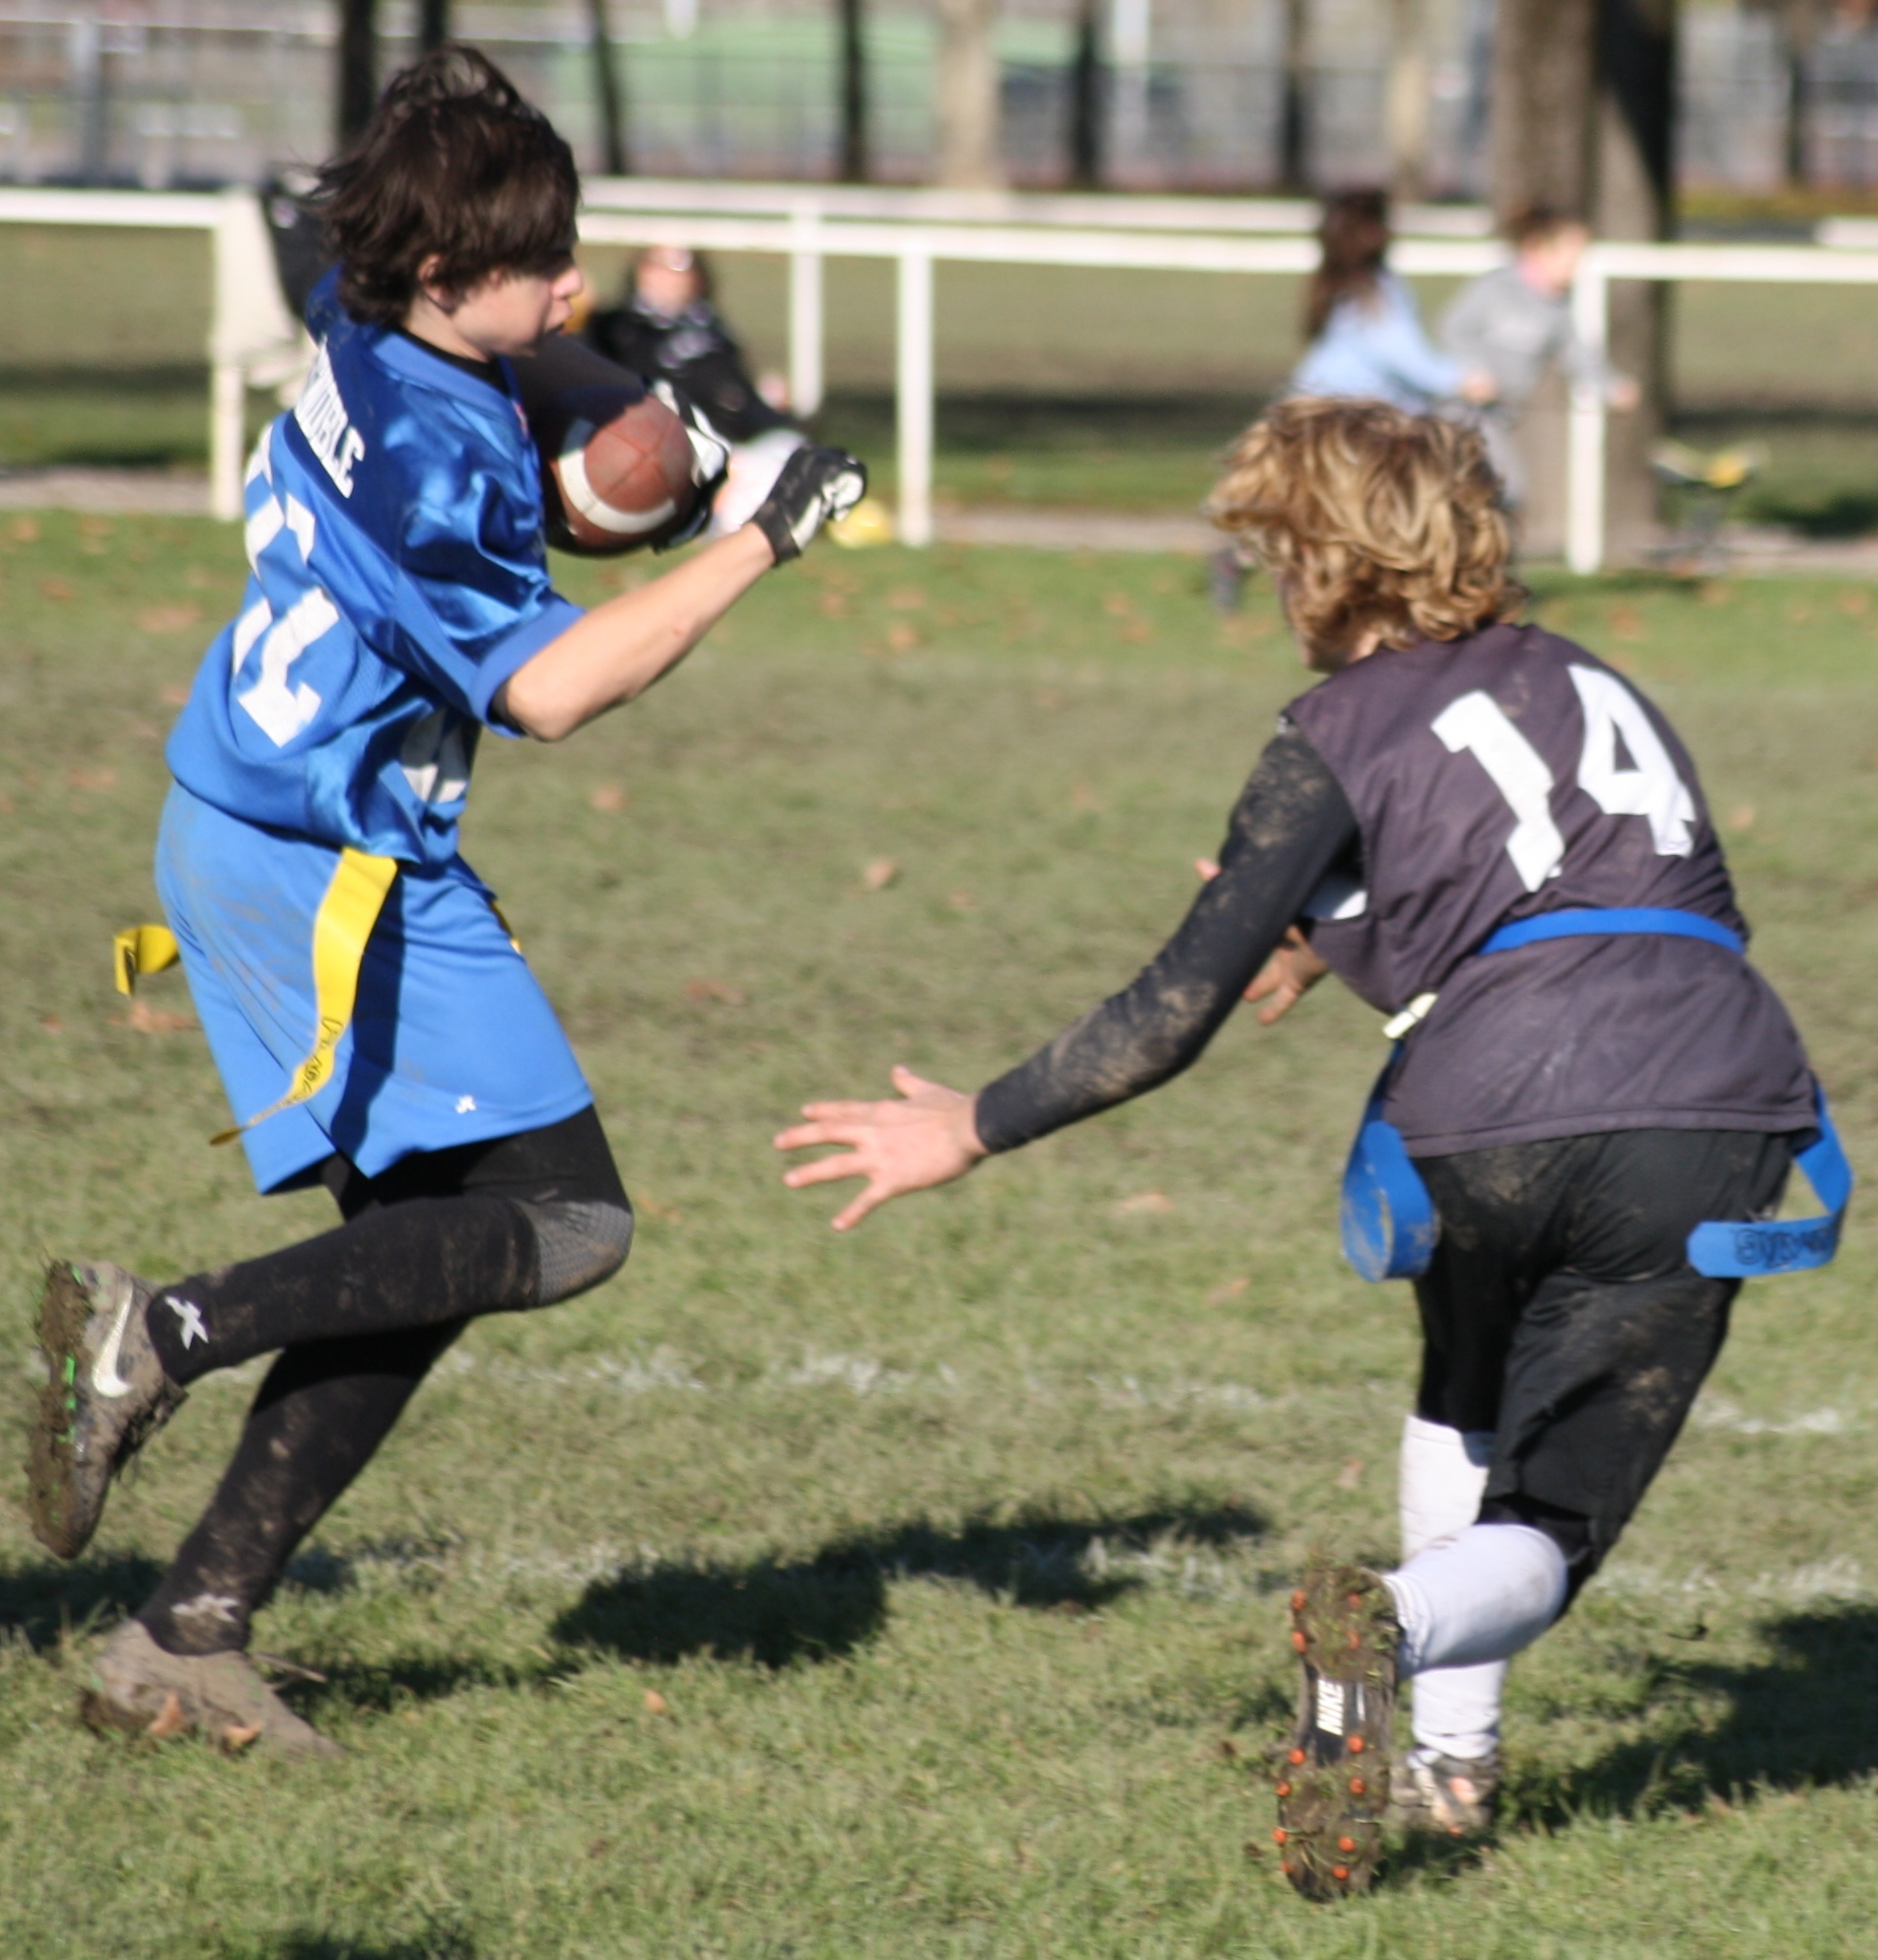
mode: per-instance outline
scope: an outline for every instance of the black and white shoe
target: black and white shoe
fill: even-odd
[[[145,1310],[155,1291],[116,1265],[56,1262],[48,1267],[40,1302],[38,1336],[49,1373],[31,1427],[28,1464],[30,1520],[35,1537],[61,1559],[76,1559],[90,1541],[100,1521],[110,1482],[186,1397],[165,1374],[145,1325]]]
[[[1396,1761],[1392,1789],[1390,1819],[1409,1831],[1460,1839],[1486,1835],[1495,1826],[1501,1772],[1497,1754],[1484,1759],[1457,1759],[1419,1745],[1406,1751]]]
[[[1296,1724],[1277,1779],[1278,1827],[1274,1833],[1284,1874],[1301,1895],[1321,1901],[1366,1891],[1375,1874],[1390,1792],[1390,1757],[1400,1633],[1392,1596],[1380,1575],[1366,1569],[1314,1558],[1299,1588],[1291,1593],[1291,1641],[1302,1674]]]

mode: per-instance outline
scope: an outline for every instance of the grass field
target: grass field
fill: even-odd
[[[1345,1909],[1306,1908],[1276,1874],[1262,1763],[1288,1702],[1281,1596],[1313,1542],[1386,1560],[1393,1540],[1393,1454],[1416,1345],[1405,1291],[1360,1286],[1335,1254],[1335,1179],[1379,1042],[1370,1015],[1328,989],[1271,1033],[1242,1015],[1178,1085],[836,1239],[827,1197],[784,1193],[767,1139],[805,1094],[874,1087],[896,1059],[972,1086],[1131,974],[1180,913],[1244,772],[1299,674],[1267,601],[1219,626],[1189,564],[1168,560],[827,551],[767,584],[669,685],[561,750],[487,743],[467,835],[580,1046],[644,1225],[626,1274],[575,1304],[477,1325],[297,1564],[258,1640],[327,1674],[293,1697],[350,1755],[310,1769],[91,1737],[72,1715],[89,1650],[149,1588],[225,1460],[256,1370],[204,1382],[70,1570],[37,1552],[12,1500],[0,1507],[0,1948],[38,1960],[504,1960],[957,1956],[1751,1956],[1863,1952],[1878,1909],[1878,1360],[1869,1334],[1878,1237],[1865,1209],[1829,1273],[1749,1290],[1715,1381],[1633,1532],[1568,1620],[1513,1671],[1508,1820],[1489,1853],[1402,1856],[1376,1895]],[[178,979],[149,982],[134,1021],[105,979],[108,932],[152,912],[148,860],[173,704],[241,581],[232,527],[0,518],[0,1351],[14,1360],[5,1456],[17,1461],[36,1263],[54,1248],[172,1276],[322,1226],[321,1200],[256,1200],[236,1157],[205,1146],[225,1110]],[[1877,1165],[1878,613],[1862,587],[1548,587],[1545,616],[1625,665],[1668,706],[1701,760],[1769,970],[1805,1027],[1858,1163]]]

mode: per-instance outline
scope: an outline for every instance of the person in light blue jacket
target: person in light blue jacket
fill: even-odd
[[[1304,325],[1310,345],[1287,385],[1288,394],[1379,398],[1409,413],[1426,413],[1449,401],[1486,402],[1495,393],[1492,375],[1441,352],[1426,336],[1412,290],[1385,266],[1390,235],[1386,194],[1375,189],[1341,193],[1327,201],[1320,229],[1321,259],[1307,290]]]

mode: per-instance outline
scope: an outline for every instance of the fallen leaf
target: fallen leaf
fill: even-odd
[[[968,891],[956,890],[948,894],[948,902],[953,909],[963,912],[970,912],[977,909],[977,902]]]
[[[13,521],[10,529],[13,540],[20,543],[37,542],[41,534],[40,525],[35,518],[29,516],[20,516]]]
[[[833,591],[825,591],[819,598],[818,607],[823,617],[846,617],[850,610],[848,600],[843,594]]]
[[[641,1192],[635,1195],[631,1201],[637,1219],[657,1223],[675,1223],[681,1221],[682,1213],[677,1206]]]
[[[730,983],[708,978],[696,977],[685,980],[683,990],[686,998],[697,1003],[715,1002],[733,1007],[741,1007],[747,1003],[748,996],[743,990]]]
[[[160,690],[159,697],[165,704],[178,708],[186,705],[190,697],[190,690],[187,685],[177,684],[170,684]]]
[[[887,630],[886,639],[889,649],[896,653],[908,653],[921,644],[922,636],[918,628],[907,622],[893,623]]]
[[[62,1032],[64,1028],[64,1022],[56,1015],[44,1015],[39,1018],[38,1025],[42,1030],[53,1033]]]
[[[83,791],[96,791],[110,789],[116,783],[116,770],[108,765],[90,769],[73,769],[68,772],[68,782],[72,788]]]
[[[201,620],[202,612],[198,604],[186,602],[160,604],[146,607],[137,614],[136,623],[141,630],[152,632],[179,631],[195,626]]]
[[[200,1026],[196,1017],[186,1013],[154,1008],[141,998],[132,1002],[124,1023],[140,1033],[159,1035],[193,1030]]]
[[[189,1725],[179,1696],[173,1690],[168,1694],[160,1711],[148,1725],[146,1733],[156,1739],[165,1739],[185,1732]]]
[[[590,792],[588,800],[590,806],[598,812],[615,813],[625,810],[630,802],[629,794],[620,784],[606,783],[597,786]]]
[[[1868,611],[1870,604],[1869,593],[1859,588],[1849,588],[1842,593],[1839,599],[1839,605],[1842,612],[1850,617],[1861,617]]]
[[[1745,832],[1753,826],[1757,813],[1756,806],[1751,804],[1744,804],[1731,810],[1728,817],[1728,827],[1735,832]]]
[[[41,595],[48,600],[61,602],[70,600],[74,595],[74,590],[68,582],[55,578],[47,578],[40,582],[39,589]]]
[[[895,881],[900,875],[900,870],[895,861],[889,858],[878,858],[869,862],[862,872],[862,881],[865,888],[870,891],[882,890]]]
[[[1646,637],[1646,630],[1641,615],[1633,607],[1619,603],[1611,608],[1609,616],[1609,630],[1616,638],[1639,642]]]
[[[1130,1195],[1120,1201],[1116,1209],[1123,1216],[1147,1214],[1157,1215],[1171,1214],[1175,1208],[1172,1201],[1158,1190],[1149,1190]]]
[[[1351,1491],[1356,1489],[1359,1483],[1363,1467],[1360,1459],[1348,1459],[1333,1481],[1336,1487],[1342,1490]]]
[[[644,1696],[644,1706],[648,1713],[657,1715],[664,1715],[669,1714],[669,1706],[665,1698],[655,1689],[647,1689]]]
[[[1249,1280],[1242,1276],[1225,1283],[1206,1295],[1206,1302],[1210,1305],[1218,1305],[1241,1296],[1248,1290]]]
[[[1221,1761],[1229,1763],[1239,1754],[1239,1746],[1228,1734],[1219,1737],[1219,1756]]]
[[[197,590],[206,590],[215,583],[214,576],[207,567],[197,564],[191,564],[186,569],[184,575],[185,583],[191,588]]]
[[[1070,805],[1075,811],[1091,813],[1100,812],[1104,806],[1101,801],[1087,784],[1078,783],[1071,788]]]
[[[887,595],[886,604],[889,609],[899,611],[919,610],[925,607],[928,595],[923,589],[908,587],[895,590]]]
[[[1102,602],[1103,610],[1112,617],[1122,619],[1131,617],[1134,612],[1133,600],[1124,593],[1111,593],[1104,595]]]
[[[224,1747],[231,1751],[238,1751],[253,1743],[262,1733],[261,1724],[231,1724],[224,1726],[222,1737]]]
[[[1153,627],[1146,620],[1133,620],[1123,628],[1122,638],[1135,644],[1143,644],[1152,641],[1155,636]]]

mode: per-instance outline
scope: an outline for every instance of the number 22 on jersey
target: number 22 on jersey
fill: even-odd
[[[1696,814],[1694,800],[1638,700],[1617,677],[1603,670],[1574,665],[1567,668],[1582,708],[1585,731],[1577,771],[1577,785],[1606,814],[1645,816],[1658,856],[1688,856],[1693,848]],[[1456,699],[1430,725],[1450,753],[1471,752],[1508,805],[1516,821],[1505,848],[1527,890],[1534,890],[1560,871],[1565,846],[1550,809],[1555,780],[1550,767],[1489,693],[1478,689]]]

